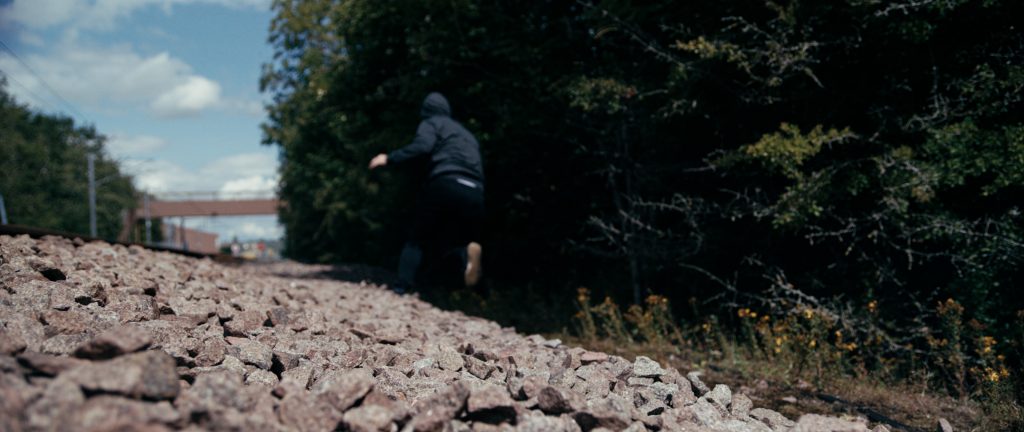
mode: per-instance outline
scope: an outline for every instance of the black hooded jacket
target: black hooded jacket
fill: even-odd
[[[388,153],[388,164],[398,164],[424,156],[429,158],[429,179],[445,174],[459,174],[482,182],[484,178],[483,169],[478,143],[474,136],[460,124],[452,119],[449,104],[442,94],[434,92],[425,97],[420,113],[423,120],[419,124],[415,139],[408,145]]]

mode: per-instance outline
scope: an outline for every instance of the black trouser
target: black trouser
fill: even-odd
[[[473,241],[480,242],[484,212],[483,186],[481,182],[459,175],[441,175],[430,180],[422,189],[417,205],[416,218],[413,223],[411,237],[403,249],[399,264],[400,288],[410,289],[424,273],[445,281],[461,276],[466,264],[466,246]],[[420,272],[421,262],[427,271]]]

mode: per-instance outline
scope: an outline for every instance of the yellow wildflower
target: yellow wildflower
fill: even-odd
[[[999,373],[991,368],[986,368],[985,371],[985,375],[988,380],[994,383],[998,382],[1001,378]]]

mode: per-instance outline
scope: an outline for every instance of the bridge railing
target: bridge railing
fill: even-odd
[[[276,191],[270,190],[248,190],[244,191],[232,191],[228,192],[216,191],[184,191],[162,192],[153,192],[149,193],[153,200],[162,201],[194,201],[198,200],[209,201],[253,200],[273,199],[277,198]]]

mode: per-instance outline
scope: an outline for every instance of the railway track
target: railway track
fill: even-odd
[[[118,244],[126,246],[138,246],[151,250],[167,252],[198,258],[208,257],[218,262],[226,263],[237,262],[237,258],[224,254],[210,254],[193,251],[189,251],[170,247],[129,242],[124,242],[55,230],[12,224],[0,225],[0,235],[28,235],[33,238],[39,239],[45,236],[55,236],[70,239],[78,238],[84,241],[103,241],[112,244]]]

